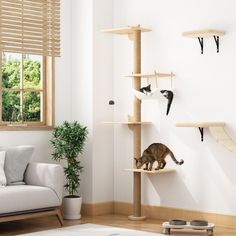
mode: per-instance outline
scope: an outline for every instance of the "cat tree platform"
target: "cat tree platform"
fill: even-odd
[[[125,77],[132,78],[138,77],[138,78],[142,77],[141,78],[166,78],[172,77],[171,78],[175,76],[176,75],[171,72],[172,73],[163,73],[153,72],[155,73],[145,74],[138,73],[125,76]]]
[[[106,124],[110,124],[117,125],[115,124],[122,125],[128,125],[128,128],[131,130],[133,130],[135,126],[147,125],[151,125],[152,123],[153,122],[145,121],[120,121],[122,122],[116,121],[106,121],[101,123]]]
[[[117,121],[105,121],[101,123],[106,124],[117,124],[132,125],[148,125],[152,124],[152,122],[146,121],[139,121],[141,122],[137,121],[138,122],[132,121],[119,121],[121,122]]]
[[[147,32],[149,32],[153,30],[141,27],[139,25],[137,26],[131,26],[119,28],[106,29],[102,30],[102,32],[107,33],[115,34],[124,35],[128,35],[134,33],[134,31]]]
[[[124,169],[124,171],[136,172],[150,174],[163,174],[177,171],[175,169],[171,169],[165,168],[167,169],[154,170],[148,171],[150,170],[136,169]]]

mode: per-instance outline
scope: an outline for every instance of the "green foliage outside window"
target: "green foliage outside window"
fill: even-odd
[[[20,91],[14,90],[4,90],[4,88],[15,89],[20,89],[20,76],[21,64],[19,59],[9,59],[7,60],[3,58],[2,67],[2,121],[8,121],[15,122],[24,120],[25,121],[40,121],[40,91],[23,91],[23,104],[20,104]],[[24,77],[23,79],[24,89],[40,89],[41,79],[41,62],[33,60],[28,58],[24,58],[23,63],[23,73]],[[21,115],[21,105],[23,113]]]

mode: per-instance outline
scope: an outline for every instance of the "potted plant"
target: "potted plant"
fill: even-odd
[[[82,198],[77,195],[80,184],[80,175],[82,168],[78,155],[83,153],[84,145],[87,138],[88,132],[87,127],[83,126],[79,123],[77,121],[73,122],[64,121],[62,125],[55,127],[52,134],[51,144],[53,148],[52,158],[57,161],[66,160],[67,164],[64,168],[64,170],[66,181],[65,188],[69,194],[63,198],[64,216],[65,219],[80,219],[81,217],[80,213]]]

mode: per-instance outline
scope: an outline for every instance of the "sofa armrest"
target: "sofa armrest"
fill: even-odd
[[[42,186],[50,188],[55,192],[61,204],[61,202],[62,202],[64,177],[63,170],[62,166],[57,164],[39,163],[29,163],[25,172],[24,180],[27,185],[31,185]]]

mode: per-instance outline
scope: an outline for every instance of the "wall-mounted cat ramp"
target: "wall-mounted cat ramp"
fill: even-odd
[[[230,151],[236,153],[236,144],[232,139],[226,132],[224,128],[225,124],[224,122],[178,122],[177,124],[176,122],[176,127],[198,127],[201,135],[201,141],[203,141],[204,132],[204,128],[209,128],[210,132],[212,135],[216,140],[218,142],[221,144]]]

